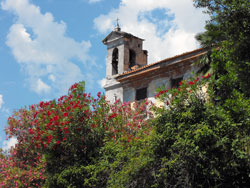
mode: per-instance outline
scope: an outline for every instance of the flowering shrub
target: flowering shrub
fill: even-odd
[[[9,137],[16,136],[18,143],[11,152],[11,156],[1,161],[3,171],[9,174],[8,178],[3,177],[2,184],[7,187],[13,184],[20,186],[19,180],[16,174],[9,171],[15,166],[18,171],[22,171],[22,185],[29,185],[34,180],[38,186],[44,185],[44,178],[48,187],[65,186],[65,179],[59,176],[64,173],[77,164],[83,166],[87,166],[96,158],[100,155],[99,149],[105,144],[104,140],[111,140],[115,143],[121,141],[128,144],[131,140],[138,139],[137,135],[137,131],[148,126],[140,114],[149,114],[146,107],[148,103],[139,105],[135,104],[133,107],[128,103],[121,104],[118,100],[113,106],[107,103],[104,96],[99,92],[96,99],[89,94],[84,93],[84,82],[73,85],[69,90],[68,95],[60,97],[59,99],[40,103],[36,105],[32,105],[27,108],[21,109],[14,113],[8,120],[8,126],[5,130]],[[34,176],[32,181],[25,174],[30,174],[32,170]],[[76,180],[83,183],[84,174],[81,174],[81,178]],[[41,171],[41,176],[35,176],[38,172],[33,169]],[[42,181],[35,181],[37,177]],[[10,184],[9,180],[15,180]],[[148,135],[148,130],[144,133]]]
[[[3,154],[0,159],[0,167],[1,171],[0,178],[0,187],[7,188],[14,187],[12,188],[29,187],[41,187],[41,186],[45,181],[46,176],[44,175],[45,165],[44,161],[41,159],[37,160],[37,162],[33,165],[26,164],[25,161],[19,159],[14,156],[13,157],[9,156],[4,156]]]
[[[193,101],[197,99],[201,100],[201,102],[204,102],[204,100],[208,99],[208,93],[209,91],[207,82],[208,80],[211,76],[212,75],[208,74],[207,75],[199,77],[199,75],[196,79],[192,78],[189,80],[184,80],[180,82],[178,88],[175,87],[170,89],[165,90],[164,88],[159,88],[160,91],[155,96],[156,99],[163,101],[165,105],[168,109],[172,109],[178,107],[180,108],[182,106],[183,108],[188,105],[190,105]],[[154,108],[154,110],[158,111],[158,113],[162,112],[166,109],[162,108]]]
[[[126,102],[122,103],[118,100],[112,105],[113,104],[110,105],[111,115],[107,118],[112,121],[110,123],[113,125],[109,126],[109,132],[111,133],[111,137],[118,141],[125,140],[130,143],[131,139],[140,139],[136,137],[138,132],[142,130],[143,129],[145,134],[149,134],[150,130],[148,121],[146,121],[145,117],[152,117],[152,112],[150,111],[152,107],[152,105],[149,109],[149,103],[146,99],[146,101],[142,103],[135,102],[131,104],[132,103]],[[121,138],[123,139],[118,139]]]

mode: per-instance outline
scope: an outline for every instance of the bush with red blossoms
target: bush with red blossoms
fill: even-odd
[[[14,187],[12,188],[29,187],[41,187],[42,183],[43,185],[46,177],[44,173],[45,169],[45,161],[41,158],[37,159],[35,163],[33,163],[33,165],[28,164],[25,160],[20,159],[14,155],[14,151],[13,150],[11,151],[12,155],[1,155],[0,158],[0,172],[1,170],[0,179],[0,187],[7,188]],[[38,155],[35,156],[39,156],[39,153]]]
[[[57,100],[42,102],[17,111],[8,119],[8,125],[6,132],[9,138],[16,137],[18,142],[15,148],[11,150],[10,157],[5,158],[12,162],[8,164],[4,158],[1,162],[3,171],[11,175],[7,178],[1,177],[2,185],[7,187],[10,186],[9,179],[14,181],[12,183],[19,186],[19,182],[29,186],[32,182],[29,177],[23,176],[19,178],[14,178],[16,174],[7,172],[11,165],[14,165],[17,170],[23,173],[30,172],[30,169],[38,169],[41,174],[41,178],[35,176],[39,181],[35,181],[38,187],[44,185],[44,179],[46,179],[46,186],[53,187],[60,185],[59,176],[70,168],[76,165],[83,166],[87,166],[92,163],[94,159],[100,155],[100,149],[105,144],[104,140],[111,140],[116,143],[121,138],[126,142],[135,139],[138,131],[144,127],[148,126],[144,118],[150,115],[146,106],[148,103],[139,105],[135,103],[134,107],[128,103],[121,104],[118,100],[113,106],[105,101],[105,97],[99,92],[96,98],[84,92],[84,82],[73,84],[69,90],[68,95],[61,97]],[[84,177],[74,181],[83,183]]]

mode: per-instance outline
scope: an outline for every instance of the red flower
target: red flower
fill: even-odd
[[[64,127],[63,129],[64,131],[68,131],[69,128],[68,127]]]
[[[34,132],[32,128],[31,129],[30,127],[29,132],[31,135],[35,133]]]
[[[53,138],[53,137],[54,136],[50,135],[48,136],[47,137],[47,144],[49,144]]]
[[[71,99],[73,96],[71,93],[68,98],[69,99]]]
[[[64,117],[68,117],[68,113],[66,111],[63,116]]]
[[[191,81],[190,80],[189,85],[193,85],[195,83]]]
[[[56,144],[60,144],[60,143],[59,139],[56,143]]]
[[[39,112],[35,112],[34,116],[34,120],[35,119],[38,113]]]
[[[112,113],[114,114],[110,115],[108,119],[111,119],[116,117],[118,115],[116,113]]]
[[[44,102],[42,100],[40,103],[40,107],[42,108],[44,104]]]
[[[59,120],[59,117],[58,116],[54,116],[53,119],[55,121]]]
[[[197,77],[195,81],[194,79],[194,82],[198,82],[199,81],[199,77]]]
[[[208,74],[205,78],[207,79],[211,77],[211,76],[208,72]]]
[[[97,95],[99,99],[101,96],[101,92],[98,92]]]

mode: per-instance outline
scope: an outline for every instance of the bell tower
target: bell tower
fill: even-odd
[[[147,51],[143,49],[143,39],[137,37],[130,34],[122,31],[117,20],[117,24],[114,30],[102,41],[107,47],[106,70],[106,83],[104,87],[106,95],[107,100],[113,103],[114,99],[113,98],[119,99],[123,102],[123,89],[119,82],[115,81],[117,76],[142,66],[147,65]]]

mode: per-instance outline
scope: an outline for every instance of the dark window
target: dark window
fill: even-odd
[[[147,88],[140,88],[142,89],[137,89],[136,92],[136,99],[137,101],[142,100],[146,98],[147,98]]]
[[[113,51],[112,58],[112,75],[118,74],[118,50],[116,47]]]
[[[171,85],[172,89],[173,87],[178,88],[179,87],[179,83],[183,80],[183,77],[179,77],[179,78],[172,79],[171,81]]]
[[[129,68],[130,68],[136,65],[136,54],[133,50],[129,50]]]

